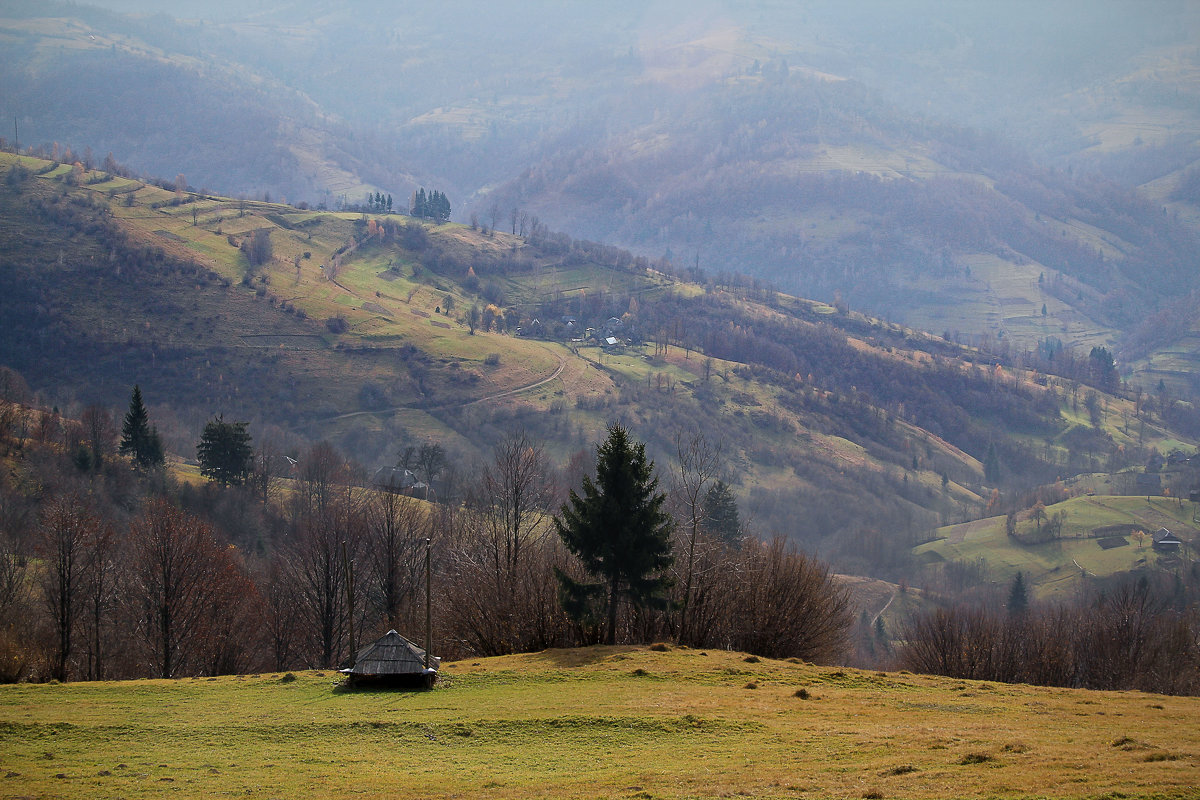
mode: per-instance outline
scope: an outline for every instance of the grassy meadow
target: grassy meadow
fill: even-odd
[[[1152,547],[1152,534],[1163,526],[1191,541],[1200,534],[1200,523],[1192,522],[1193,503],[1158,497],[1097,495],[1078,497],[1047,507],[1047,514],[1066,512],[1061,539],[1028,544],[1018,539],[1034,537],[1038,525],[1023,515],[1018,518],[1017,538],[1006,536],[1004,515],[939,528],[935,539],[914,549],[917,558],[927,563],[948,561],[985,562],[988,580],[1006,584],[1020,571],[1041,596],[1065,596],[1079,589],[1082,571],[1093,577],[1170,565]],[[1107,536],[1092,535],[1094,530],[1114,527]],[[1138,538],[1136,530],[1146,534]]]
[[[429,692],[341,691],[331,671],[182,680],[0,686],[0,797],[49,798],[265,797],[626,798],[748,797],[792,798],[1193,797],[1200,778],[1200,700],[1125,692],[1096,692],[992,684],[895,673],[873,673],[658,645],[659,650],[623,647],[557,651],[448,664],[439,688]]]

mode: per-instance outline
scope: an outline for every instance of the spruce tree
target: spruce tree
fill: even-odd
[[[581,495],[573,490],[553,522],[559,536],[596,582],[579,582],[556,570],[563,608],[575,622],[591,626],[606,618],[606,643],[615,644],[619,602],[626,600],[636,607],[663,607],[669,581],[663,573],[672,562],[670,538],[671,519],[663,510],[665,495],[658,491],[658,480],[653,476],[654,464],[645,457],[645,444],[632,442],[626,429],[617,423],[609,426],[607,439],[597,449],[596,480],[584,476]]]
[[[1022,572],[1018,572],[1012,583],[1008,600],[1006,604],[1007,611],[1011,614],[1018,615],[1024,613],[1028,607],[1028,595],[1024,577]]]
[[[242,485],[250,474],[253,451],[250,444],[251,438],[246,429],[248,422],[225,422],[220,415],[205,425],[201,439],[197,447],[197,455],[202,475],[222,485]]]
[[[999,483],[1001,475],[1000,463],[997,451],[994,442],[989,444],[984,461],[984,471],[985,481],[991,485],[995,485]]]
[[[741,525],[736,500],[731,489],[725,482],[718,480],[708,490],[703,501],[702,510],[705,520],[704,527],[728,544],[735,544],[741,537]]]
[[[149,468],[163,463],[164,459],[163,447],[157,430],[149,425],[148,413],[144,405],[139,385],[135,385],[132,392],[129,407],[123,421],[121,441],[119,445],[119,452],[132,458],[135,464],[143,468]]]

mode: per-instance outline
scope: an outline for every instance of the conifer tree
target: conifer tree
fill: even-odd
[[[164,459],[163,447],[157,430],[149,425],[148,413],[144,405],[139,385],[134,385],[128,411],[124,418],[119,452],[124,455],[129,455],[137,465],[143,468],[149,468],[163,463]]]
[[[1028,595],[1025,580],[1022,572],[1018,572],[1014,579],[1010,589],[1010,593],[1006,606],[1007,611],[1011,614],[1018,615],[1024,613],[1028,607]]]
[[[725,482],[718,480],[707,490],[702,507],[706,529],[719,537],[725,542],[731,544],[736,543],[741,536],[741,524],[735,497],[731,489]]]
[[[626,429],[617,423],[609,426],[607,440],[597,448],[596,480],[584,476],[581,495],[573,491],[554,519],[555,529],[569,550],[579,558],[588,573],[598,579],[594,582],[578,582],[557,570],[562,607],[576,623],[593,625],[606,617],[606,643],[615,644],[618,607],[623,598],[637,607],[663,607],[669,580],[663,573],[672,562],[670,539],[671,519],[663,510],[665,495],[658,491],[658,480],[653,476],[654,464],[645,457],[645,444],[632,442]]]
[[[984,475],[985,479],[989,484],[994,485],[998,483],[1001,477],[1000,466],[1000,462],[994,442],[989,444],[984,461]]]
[[[414,195],[411,207],[411,215],[419,218],[427,216],[427,202],[425,190],[421,186]]]
[[[230,485],[240,485],[245,482],[251,471],[253,452],[250,444],[251,438],[246,429],[248,422],[225,422],[220,415],[205,425],[197,450],[201,474],[223,486]]]

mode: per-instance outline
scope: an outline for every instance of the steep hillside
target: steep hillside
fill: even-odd
[[[947,341],[840,308],[744,286],[680,283],[615,249],[543,233],[525,238],[383,214],[335,214],[170,190],[101,172],[6,154],[0,195],[2,362],[16,368],[53,403],[98,402],[119,409],[138,382],[176,453],[189,453],[204,422],[218,412],[308,439],[328,438],[368,468],[391,463],[404,444],[437,440],[465,464],[515,426],[544,439],[560,464],[591,445],[608,420],[623,419],[646,441],[665,470],[679,437],[701,430],[724,445],[727,478],[756,529],[784,533],[837,559],[840,568],[898,573],[918,532],[976,515],[996,486],[1039,484],[1063,472],[1138,462],[1151,446],[1165,450],[1191,441],[1131,399],[1107,395]]]
[[[17,123],[7,131],[25,145],[76,147],[76,157],[98,165],[108,152],[146,172],[173,176],[182,172],[195,187],[227,187],[234,194],[333,203],[345,196],[355,202],[383,186],[406,195],[418,182],[396,160],[394,151],[365,136],[358,140],[301,92],[239,60],[214,42],[215,29],[156,16],[133,19],[85,6],[17,3],[0,16],[0,43],[6,56],[0,70],[0,113]]]

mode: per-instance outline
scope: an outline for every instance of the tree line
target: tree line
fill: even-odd
[[[436,653],[450,659],[601,642],[646,642],[668,639],[696,646],[744,649],[773,656],[835,661],[842,651],[851,621],[844,593],[835,587],[825,567],[776,539],[764,543],[737,531],[736,505],[710,470],[700,482],[699,505],[687,515],[679,484],[690,468],[675,466],[658,487],[658,471],[626,429],[614,425],[596,454],[595,471],[578,466],[579,491],[570,494],[539,443],[517,430],[505,436],[466,481],[463,499],[441,504],[368,485],[361,470],[324,441],[301,452],[294,467],[256,473],[273,459],[262,448],[228,474],[202,467],[212,480],[203,486],[175,482],[155,461],[152,430],[137,392],[124,426],[151,456],[132,446],[83,472],[65,449],[49,442],[5,440],[19,469],[0,472],[0,679],[70,680],[184,676],[344,665],[355,648],[392,627],[417,636],[426,612],[421,569],[427,547],[432,557]],[[217,418],[206,426],[201,445],[243,454],[251,442],[244,426]],[[649,552],[610,572],[614,560],[594,553],[614,544],[608,522],[623,513],[638,523],[620,545],[622,553]]]
[[[914,616],[902,629],[898,666],[915,671],[959,678],[1107,690],[1137,690],[1173,694],[1200,694],[1200,616],[1195,609],[1200,570],[1195,567],[1184,577],[1124,578],[1094,587],[1081,599],[1060,604],[1027,605],[1022,584],[1015,583],[1004,609],[977,604],[942,607]]]

